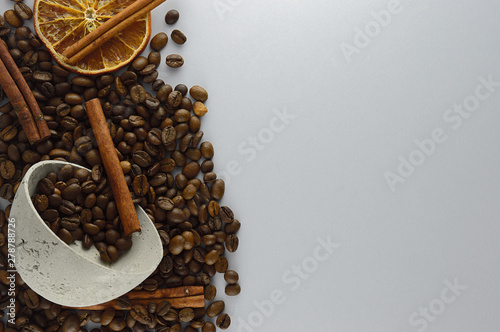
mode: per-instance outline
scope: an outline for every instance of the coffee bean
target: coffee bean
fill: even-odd
[[[98,149],[93,149],[91,150],[85,154],[85,159],[89,165],[90,164],[92,166],[103,164],[102,163],[101,157]]]
[[[227,223],[224,227],[224,231],[228,234],[233,234],[237,233],[241,226],[241,225],[239,221],[235,219],[232,223],[228,224]]]
[[[40,303],[40,300],[38,294],[36,294],[33,290],[29,289],[27,289],[24,293],[24,299],[27,307],[33,309],[38,307]]]
[[[208,265],[214,265],[217,260],[218,260],[220,256],[219,257],[219,253],[217,250],[213,250],[208,253],[207,254],[205,258],[205,263]]]
[[[52,195],[54,191],[54,187],[55,189],[53,182],[46,178],[43,178],[39,181],[38,186],[38,190],[43,194],[47,195]],[[1,169],[1,163],[0,165],[0,171]]]
[[[13,10],[7,10],[4,14],[5,21],[10,25],[15,28],[17,28],[23,25],[23,21],[21,17]]]
[[[207,321],[202,328],[202,332],[216,332],[216,327],[212,322],[208,321]]]
[[[112,332],[113,331],[117,332],[122,330],[125,329],[126,325],[126,324],[125,320],[121,317],[116,317],[110,322],[109,327],[109,328]]]
[[[91,138],[87,136],[82,136],[75,141],[74,144],[79,154],[84,155],[90,151],[93,147],[91,140]]]
[[[180,45],[184,44],[187,40],[187,38],[184,33],[183,33],[179,30],[176,29],[172,31],[171,36],[172,40],[176,43]]]
[[[53,76],[50,72],[44,71],[34,71],[33,74],[33,79],[38,82],[49,82],[52,80]]]
[[[0,28],[0,37],[4,37],[8,36],[11,32],[11,29],[7,27],[2,27],[4,28]]]
[[[149,110],[156,110],[160,107],[160,103],[158,99],[151,97],[147,96],[145,101],[144,103]],[[158,129],[159,131],[159,128],[155,128],[153,129]]]
[[[98,226],[89,222],[83,225],[83,231],[88,234],[93,235],[97,235],[95,234],[99,233],[100,229]]]
[[[123,82],[123,84],[127,86],[132,85],[134,85],[137,81],[137,76],[134,72],[130,71],[126,71],[122,73],[119,78],[120,78],[121,82]],[[116,80],[115,83],[116,85]]]
[[[214,302],[207,307],[207,316],[212,318],[218,315],[224,310],[225,306],[224,302],[219,300]]]
[[[179,321],[184,322],[188,322],[193,320],[194,318],[194,313],[193,309],[189,308],[183,308],[179,313]]]
[[[4,28],[5,24],[5,20],[4,18],[0,13],[0,29],[3,28]]]
[[[131,115],[128,120],[129,120],[129,124],[133,127],[137,127],[136,128],[144,126],[146,122],[144,118],[142,116],[136,115]],[[137,92],[137,98],[142,98],[142,92],[144,92],[144,101],[145,99],[145,92],[143,88],[139,86],[140,87]]]
[[[138,56],[132,63],[132,66],[134,70],[139,71],[146,67],[148,64],[148,59],[142,56]]]
[[[151,39],[150,45],[155,51],[159,51],[163,49],[167,44],[168,40],[168,37],[166,33],[161,32],[157,34]]]
[[[116,302],[119,309],[122,310],[129,310],[130,308],[130,301],[126,295],[122,295],[124,296],[119,297]],[[131,317],[130,315],[129,317]],[[135,321],[134,322],[135,324]]]
[[[228,261],[226,257],[221,256],[214,265],[216,272],[220,273],[224,273],[227,271],[228,267]]]
[[[75,217],[65,217],[61,219],[61,226],[70,231],[72,231],[76,230],[79,226],[80,222],[79,218]]]
[[[141,175],[136,176],[133,181],[133,189],[134,193],[138,196],[145,196],[149,190],[149,184],[146,176],[141,174]]]
[[[206,301],[211,301],[215,298],[216,294],[216,287],[213,285],[209,285],[205,287],[205,289],[204,296]]]
[[[222,179],[219,179],[215,180],[213,185],[211,189],[211,194],[214,199],[219,200],[223,197],[225,190],[225,184],[223,180]]]
[[[70,185],[60,192],[63,199],[72,201],[73,200],[81,193],[81,187],[80,185],[75,183]]]
[[[101,313],[100,318],[100,323],[105,326],[109,325],[114,318],[116,314],[116,313],[115,309],[111,308],[108,308]]]
[[[233,251],[234,253],[237,249],[239,244],[239,240],[237,236],[233,234],[231,234],[227,236],[225,243],[227,250],[232,253]]]
[[[208,93],[203,87],[195,85],[196,86],[191,87],[190,91],[189,92],[190,94],[195,100],[200,101],[204,103],[208,98]]]
[[[62,323],[61,331],[64,332],[78,332],[80,328],[80,320],[78,316],[72,314],[65,318],[63,325]]]
[[[115,246],[111,245],[108,245],[106,248],[106,252],[111,261],[112,262],[116,262],[119,258],[119,254],[118,250]],[[124,328],[124,327],[118,330],[118,331]]]
[[[220,207],[218,203],[215,201],[210,201],[208,205],[208,211],[210,215],[210,216],[214,217],[218,216],[220,211]]]
[[[40,86],[40,90],[43,95],[47,97],[52,97],[55,93],[55,88],[53,84],[49,82],[45,82]],[[29,64],[30,61],[26,61],[28,66]],[[34,62],[36,62],[36,59],[34,59]],[[63,115],[64,116],[68,114]],[[32,65],[35,63],[31,64]],[[68,112],[69,114],[69,109]]]
[[[147,152],[143,151],[138,151],[134,153],[133,154],[133,159],[135,163],[141,167],[147,167],[151,166],[152,162],[152,158],[151,157]]]
[[[147,291],[155,291],[158,287],[158,283],[155,279],[151,278],[149,278],[143,281],[143,289]]]
[[[59,210],[62,214],[67,215],[71,215],[75,212],[76,206],[71,202],[63,199],[61,204],[59,208]]]
[[[158,207],[166,211],[170,211],[174,208],[174,204],[172,200],[170,198],[164,197],[158,197],[157,199],[157,203]]]
[[[6,142],[10,141],[16,137],[18,132],[16,126],[14,125],[9,125],[1,131],[1,134],[0,134],[3,141]]]
[[[60,181],[66,181],[70,179],[73,176],[74,172],[74,167],[71,165],[64,165],[57,173],[57,179]]]
[[[171,305],[169,304],[171,303],[166,300],[162,300],[164,301],[159,302],[158,306],[157,304],[156,314],[160,316],[165,316],[163,315],[167,314],[170,309]]]
[[[64,96],[64,100],[67,104],[72,105],[78,105],[83,103],[83,99],[79,94],[75,93],[68,93]],[[36,71],[33,75],[35,79],[35,77]]]
[[[225,223],[232,223],[234,219],[234,214],[232,210],[228,207],[226,206],[222,206],[220,209],[220,213],[219,213],[221,220]]]
[[[129,251],[132,245],[132,241],[128,238],[121,238],[117,240],[115,244],[116,248],[120,251]]]
[[[199,117],[201,117],[207,114],[208,110],[206,106],[200,101],[196,101],[193,105],[193,112]]]
[[[195,177],[199,173],[200,169],[200,167],[198,163],[194,161],[191,161],[184,166],[182,172],[186,177],[186,178],[191,179]]]
[[[17,2],[14,6],[14,9],[16,13],[21,19],[25,20],[29,20],[32,18],[33,14],[33,13],[30,7],[27,5],[21,2]]]
[[[142,86],[140,85],[135,85],[130,89],[130,93],[132,101],[137,104],[140,103],[144,102],[146,98],[146,92]]]
[[[176,135],[177,134],[175,128],[172,126],[168,126],[163,129],[161,137],[163,145],[168,145],[175,141]]]
[[[11,179],[15,176],[16,168],[14,164],[14,163],[9,160],[5,161],[2,161],[0,164],[0,174],[3,179],[9,180]]]
[[[166,65],[172,68],[177,68],[181,67],[184,63],[184,59],[180,55],[176,54],[171,54],[166,57]]]
[[[170,25],[174,24],[178,21],[179,17],[179,12],[176,10],[173,9],[168,11],[165,17],[165,22]]]
[[[179,224],[186,220],[186,216],[183,210],[182,210],[178,208],[175,208],[170,211],[167,212],[166,218],[168,222],[175,224]]]
[[[229,296],[235,296],[241,293],[241,289],[240,285],[236,284],[227,284],[225,288],[225,293]]]
[[[36,194],[34,197],[33,203],[35,207],[35,208],[38,212],[42,212],[46,210],[49,206],[49,199],[46,195],[40,194]]]
[[[213,145],[209,142],[203,142],[200,147],[203,158],[208,159],[212,159],[214,155],[214,150]]]
[[[220,329],[224,330],[226,329],[230,326],[231,322],[230,316],[224,313],[220,315],[219,315],[216,320],[216,324]]]
[[[173,91],[172,87],[170,85],[166,84],[167,85],[163,85],[158,91],[156,95],[156,98],[162,103],[166,103],[168,99],[169,94]]]
[[[169,246],[169,250],[173,255],[177,255],[181,253],[183,251],[186,240],[180,235],[178,235],[171,239]]]
[[[142,324],[148,325],[151,321],[147,310],[144,306],[140,305],[133,305],[130,311],[131,316],[137,321]]]

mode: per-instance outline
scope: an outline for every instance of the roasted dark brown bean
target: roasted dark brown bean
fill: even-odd
[[[166,33],[161,32],[157,34],[151,39],[150,45],[155,51],[159,51],[163,49],[167,44],[168,40],[168,37]]]
[[[169,67],[173,68],[177,68],[181,67],[184,63],[184,59],[180,55],[176,54],[171,54],[166,57],[166,63]]]
[[[171,36],[172,40],[176,43],[180,45],[184,44],[187,40],[187,38],[184,33],[177,29],[176,29],[172,31]]]
[[[179,12],[176,10],[172,9],[167,12],[165,18],[165,22],[170,25],[174,24],[178,21],[179,17]]]

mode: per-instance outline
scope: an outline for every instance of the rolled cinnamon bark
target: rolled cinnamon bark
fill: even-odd
[[[134,204],[121,167],[118,157],[99,99],[95,98],[85,103],[88,117],[96,139],[98,147],[117,206],[121,222],[123,226],[126,235],[141,231],[140,225]]]

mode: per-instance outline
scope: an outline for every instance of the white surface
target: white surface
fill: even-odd
[[[187,62],[179,71],[162,66],[160,76],[168,83],[200,84],[209,90],[208,115],[203,120],[203,129],[216,148],[215,167],[221,172],[232,159],[239,163],[241,172],[228,182],[224,204],[231,206],[242,223],[239,252],[229,255],[231,267],[239,271],[243,290],[240,296],[228,300],[227,309],[233,320],[231,331],[497,331],[499,324],[499,231],[500,139],[499,88],[456,130],[442,118],[447,110],[475,93],[479,75],[500,80],[498,17],[500,2],[491,0],[476,2],[462,0],[422,1],[401,0],[402,11],[348,63],[339,47],[344,43],[353,44],[357,29],[372,25],[371,11],[388,8],[388,0],[285,1],[239,0],[170,0],[155,11],[154,24],[156,32],[178,28],[185,32],[189,41],[181,47],[170,41],[162,55],[179,52]],[[437,127],[449,137],[403,184],[398,184],[392,193],[383,176],[386,171],[397,172],[399,155],[407,158],[416,148],[414,141],[429,138]],[[281,277],[314,254],[318,238],[330,238],[341,245],[294,291]],[[270,125],[274,109],[291,113],[296,117],[250,161],[237,147]],[[262,303],[278,288],[286,299],[269,316],[259,316],[255,302]],[[169,8],[177,8],[182,15],[175,27],[167,27],[162,18]],[[445,289],[456,279],[468,288],[456,296]],[[431,305],[436,315],[412,317],[419,322],[410,323],[411,314]],[[255,326],[251,329],[241,327],[250,317]],[[0,8],[12,7],[12,2],[3,2]],[[216,6],[227,6],[221,16]],[[448,304],[440,300],[442,291]]]

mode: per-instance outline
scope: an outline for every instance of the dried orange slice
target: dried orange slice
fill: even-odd
[[[145,15],[144,18],[138,20],[108,41],[95,51],[73,66],[66,63],[62,54],[65,49],[94,30],[110,18],[134,2],[136,0],[35,0],[34,9],[34,24],[36,32],[45,46],[60,65],[73,72],[85,75],[99,75],[117,70],[131,62],[137,55],[141,53],[148,43],[151,33],[151,25],[150,14]]]

